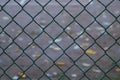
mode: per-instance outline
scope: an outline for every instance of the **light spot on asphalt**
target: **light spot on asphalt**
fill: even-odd
[[[72,48],[75,50],[80,49],[78,45],[76,45]]]
[[[23,41],[24,39],[21,37],[18,38],[19,41]]]
[[[9,20],[9,17],[5,16],[1,18],[4,20]]]
[[[27,0],[21,0],[19,3],[19,4],[24,5],[26,1]]]
[[[54,41],[57,43],[62,41],[62,38],[58,38]]]

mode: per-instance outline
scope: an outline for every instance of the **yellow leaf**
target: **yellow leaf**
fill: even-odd
[[[18,76],[21,78],[26,78],[26,75],[22,72],[18,72]]]
[[[117,68],[116,71],[119,72],[120,72],[120,68]]]
[[[93,50],[91,49],[90,49],[89,49],[85,52],[88,54],[92,54],[93,55],[97,53]]]
[[[37,53],[32,56],[35,58],[37,58],[41,55]]]
[[[62,67],[60,66],[65,66],[68,65],[64,62],[62,61],[58,61],[54,63],[57,64],[55,65]]]

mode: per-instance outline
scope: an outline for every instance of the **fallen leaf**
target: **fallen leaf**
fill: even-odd
[[[102,70],[96,69],[92,69],[93,72],[100,73],[101,71]]]
[[[88,54],[92,54],[93,55],[97,53],[93,50],[91,49],[90,49],[89,49],[85,52]]]
[[[116,71],[119,72],[120,72],[120,68],[117,68]]]
[[[34,58],[37,58],[41,55],[37,53],[36,53],[32,55]]]
[[[61,61],[58,61],[54,63],[57,64],[55,65],[62,67],[62,66],[66,66],[67,64],[65,62]]]
[[[26,75],[22,72],[18,72],[18,76],[21,78],[26,78]]]

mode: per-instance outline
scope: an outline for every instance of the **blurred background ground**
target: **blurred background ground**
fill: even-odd
[[[21,80],[78,80],[120,80],[120,16],[120,0],[0,0],[0,80],[17,80],[18,77]]]

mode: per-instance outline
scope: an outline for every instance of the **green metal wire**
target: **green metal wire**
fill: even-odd
[[[5,27],[2,27],[0,26],[2,28],[2,32],[0,33],[4,32],[8,37],[12,39],[12,43],[11,43],[5,48],[0,47],[6,55],[12,60],[12,64],[6,69],[5,70],[0,67],[0,69],[4,72],[2,73],[4,74],[0,75],[0,79],[3,75],[5,75],[11,80],[12,80],[12,78],[11,76],[7,74],[7,70],[12,66],[15,65],[24,73],[28,70],[34,65],[38,68],[43,72],[43,75],[38,78],[38,80],[41,80],[43,76],[44,76],[48,77],[49,80],[53,80],[52,79],[47,76],[46,73],[46,72],[54,66],[56,66],[63,74],[69,80],[73,80],[67,76],[66,73],[68,71],[74,66],[76,66],[79,70],[83,72],[83,76],[78,80],[82,80],[85,76],[88,80],[92,80],[85,74],[94,66],[96,66],[103,72],[104,76],[99,80],[104,80],[104,77],[109,78],[107,79],[112,80],[108,74],[111,70],[117,66],[118,67],[120,67],[116,64],[120,61],[120,59],[116,61],[111,57],[107,53],[107,52],[110,48],[116,44],[120,46],[120,43],[119,45],[118,41],[120,38],[120,37],[116,39],[106,30],[110,28],[109,27],[105,28],[97,19],[102,13],[106,11],[113,16],[115,20],[108,26],[111,26],[114,22],[118,21],[116,22],[120,23],[118,20],[119,16],[116,16],[106,8],[111,5],[114,1],[115,0],[111,0],[111,2],[109,4],[105,5],[100,1],[102,0],[97,0],[105,9],[96,16],[96,17],[87,10],[86,7],[94,0],[91,0],[88,4],[84,5],[78,0],[75,1],[84,8],[83,9],[83,10],[79,12],[80,13],[75,16],[73,16],[66,8],[72,1],[73,0],[68,0],[68,1],[64,6],[58,1],[60,0],[55,0],[62,8],[62,9],[57,15],[53,16],[44,8],[53,0],[49,0],[45,5],[42,5],[38,0],[34,0],[41,8],[42,6],[42,10],[41,10],[34,16],[33,16],[23,8],[32,0],[27,0],[27,1],[24,5],[20,5],[18,1],[16,0],[14,0],[15,4],[16,2],[18,6],[19,4],[20,9],[21,10],[14,15],[14,16],[9,14],[4,8],[11,0],[7,0],[7,1],[4,5],[0,5],[1,9],[0,12],[3,11],[12,19],[9,23],[5,25]],[[95,44],[101,48],[104,52],[104,54],[99,58],[96,61],[89,56],[88,54],[84,54],[80,56],[80,57],[75,60],[74,60],[68,55],[66,51],[74,44],[77,44],[84,52],[84,53]],[[96,22],[105,30],[105,34],[106,33],[114,39],[116,41],[106,50],[104,50],[103,47],[102,48],[98,42],[97,44],[97,39],[98,41],[100,37],[104,35],[104,33],[103,33],[95,39],[96,38],[92,37],[86,30],[95,22]],[[33,43],[34,43],[41,49],[45,56],[46,56],[54,63],[46,70],[45,71],[40,68],[40,66],[39,66],[35,63],[43,54],[38,58],[34,60],[25,52]],[[22,69],[19,65],[20,64],[16,64],[16,62],[22,55],[23,54],[19,55],[16,59],[14,59],[6,53],[7,48],[11,45],[13,43],[19,47],[23,52],[32,62],[32,64],[25,70]],[[60,55],[55,61],[51,60],[53,59],[47,55],[45,51],[49,48],[52,44],[54,44],[58,46],[62,50],[64,54]],[[116,65],[112,67],[106,72],[100,68],[101,67],[97,65],[97,63],[103,56],[106,56],[110,58]],[[85,55],[94,62],[94,65],[90,67],[87,71],[83,71],[76,63],[76,62]],[[82,33],[78,36],[75,38],[71,37],[70,34],[65,31],[73,22],[75,22],[83,29],[83,33]],[[77,38],[78,40],[80,36],[84,34],[85,33],[91,38],[94,40],[94,43],[90,45],[87,49],[83,49],[77,42]],[[60,59],[63,55],[66,55],[73,63],[73,65],[66,70],[64,71],[58,66],[55,63],[56,61]],[[25,28],[29,26],[32,22],[34,22],[41,28],[42,28],[42,32],[34,38],[31,37],[25,30]],[[41,46],[35,42],[36,39],[42,35],[42,33],[44,33],[48,35],[53,41],[53,43],[49,44],[45,49],[41,48]],[[65,33],[74,41],[65,49],[60,46],[60,45],[55,42],[56,39],[60,37],[63,33]],[[81,15],[85,10],[94,20],[86,27],[82,26],[76,19],[79,15]],[[42,11],[46,12],[52,19],[50,23],[49,23],[43,28],[41,26],[36,20],[34,20],[38,15],[42,13]],[[53,22],[55,22],[62,30],[62,32],[55,38],[54,38],[48,33],[44,30]],[[23,28],[20,24],[15,21],[15,17],[22,11],[24,11],[31,19],[31,21]],[[63,26],[55,20],[64,10],[68,15],[72,17],[73,20],[67,25],[66,25],[64,29]],[[24,32],[31,40],[32,38],[32,43],[30,43],[27,47],[23,49],[20,45],[15,42],[15,40]],[[13,38],[12,36],[5,31],[5,28],[7,28],[12,22],[16,23],[22,30],[17,36]],[[60,76],[58,80],[63,80],[63,76]],[[29,79],[29,80],[33,80],[27,74],[26,74]],[[0,56],[2,55],[1,53]]]

